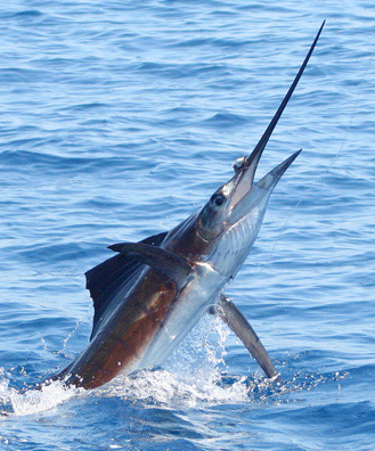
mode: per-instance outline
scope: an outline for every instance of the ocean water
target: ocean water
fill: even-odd
[[[375,412],[374,296],[375,252],[375,5],[369,1],[298,2],[294,0],[278,2],[232,0],[127,2],[16,0],[0,5],[0,276],[0,449],[12,451],[77,450],[244,450],[291,451],[374,450]],[[85,347],[90,332],[93,310],[83,273],[111,255],[106,246],[121,241],[135,241],[173,227],[207,201],[214,190],[232,176],[231,162],[253,149],[285,93],[323,19],[328,21],[309,65],[261,160],[258,178],[299,148],[304,150],[283,178],[271,199],[265,221],[252,252],[227,292],[254,326],[286,382],[272,387],[236,337],[214,318],[204,318],[162,369],[120,378],[95,391],[66,389],[56,382],[39,393],[28,388],[67,363]]]

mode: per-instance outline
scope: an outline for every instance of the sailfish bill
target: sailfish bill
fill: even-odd
[[[215,313],[232,329],[271,380],[279,380],[279,374],[263,345],[246,318],[224,294],[225,287],[240,269],[252,247],[260,229],[270,196],[281,177],[300,153],[296,152],[255,184],[254,177],[261,156],[306,67],[324,26],[323,22],[292,84],[267,128],[252,153],[236,162],[234,176],[214,193],[205,206],[171,230],[148,238],[138,243],[120,243],[109,247],[117,254],[86,273],[87,285],[94,303],[94,319],[89,345],[68,366],[49,379],[62,379],[67,384],[88,389],[98,387],[110,381],[119,373],[129,374],[144,368],[160,367],[196,324],[205,312]]]

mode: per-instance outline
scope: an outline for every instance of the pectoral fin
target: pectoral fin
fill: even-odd
[[[221,295],[219,304],[215,311],[220,317],[230,328],[242,342],[261,367],[267,376],[272,381],[280,381],[280,375],[276,369],[262,343],[252,327],[241,312],[237,308],[225,295]]]
[[[123,255],[127,255],[143,263],[148,265],[164,274],[175,282],[180,290],[186,284],[189,277],[192,272],[192,268],[185,259],[174,253],[161,248],[146,244],[138,243],[119,243],[121,244],[110,245],[108,248]]]

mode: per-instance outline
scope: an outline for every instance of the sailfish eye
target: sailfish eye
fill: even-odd
[[[225,198],[222,194],[218,194],[214,196],[213,196],[212,200],[212,204],[219,207],[222,206],[225,200]]]

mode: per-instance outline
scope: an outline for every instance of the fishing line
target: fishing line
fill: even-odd
[[[342,143],[335,155],[330,164],[327,165],[325,169],[318,177],[316,181],[318,182],[326,176],[328,172],[336,163],[348,140],[348,136],[353,125],[354,116],[355,116],[358,110],[359,99],[360,93],[360,89],[369,71],[370,66],[375,56],[375,49],[370,57],[358,84],[357,93],[349,123],[346,129]],[[256,273],[257,274],[261,273],[269,263],[275,251],[277,245],[288,225],[292,220],[297,210],[304,200],[306,200],[313,189],[311,185],[304,196],[304,197],[301,196],[287,217],[270,251],[266,257],[265,261],[260,267]]]

